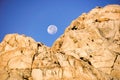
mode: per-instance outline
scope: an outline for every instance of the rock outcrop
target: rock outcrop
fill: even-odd
[[[88,13],[84,13],[79,17],[73,21],[72,22],[69,27],[65,30],[65,32],[61,37],[56,40],[52,47],[48,47],[43,44],[39,42],[37,42],[31,38],[24,35],[14,34],[10,34],[6,35],[2,42],[0,44],[0,80],[120,80],[120,5],[109,5],[102,8],[103,7],[98,7],[94,9]]]

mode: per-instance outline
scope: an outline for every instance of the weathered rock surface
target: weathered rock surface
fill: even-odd
[[[24,35],[14,34],[10,34],[6,35],[2,42],[0,44],[0,80],[120,80],[120,5],[109,5],[102,8],[98,7],[94,9],[88,13],[83,14],[71,23],[69,27],[65,30],[65,32],[61,37],[57,39],[51,48],[46,46],[43,44],[35,41],[31,38]]]

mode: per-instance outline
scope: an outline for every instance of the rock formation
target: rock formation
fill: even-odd
[[[43,44],[39,42],[37,42],[31,38],[24,35],[14,34],[10,34],[6,35],[2,42],[0,44],[0,80],[120,80],[120,5],[109,5],[102,8],[103,7],[98,7],[94,9],[88,13],[84,13],[79,17],[73,21],[72,22],[61,37],[56,40],[52,47],[48,47]]]

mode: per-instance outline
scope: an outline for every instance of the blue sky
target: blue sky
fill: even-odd
[[[97,6],[104,6],[108,4],[120,4],[120,0],[0,0],[0,43],[6,34],[15,33],[24,34],[33,38],[38,42],[41,42],[48,46],[52,46],[53,42],[62,34],[63,34],[65,29],[71,22],[73,20],[79,16],[83,13],[86,12],[86,13],[90,11],[91,9],[96,7]],[[48,34],[47,31],[47,27],[52,24],[55,25],[58,27],[58,31],[56,34],[52,35]]]

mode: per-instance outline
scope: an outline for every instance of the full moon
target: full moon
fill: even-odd
[[[57,31],[57,26],[53,25],[49,25],[47,29],[47,32],[50,34],[55,34]]]

